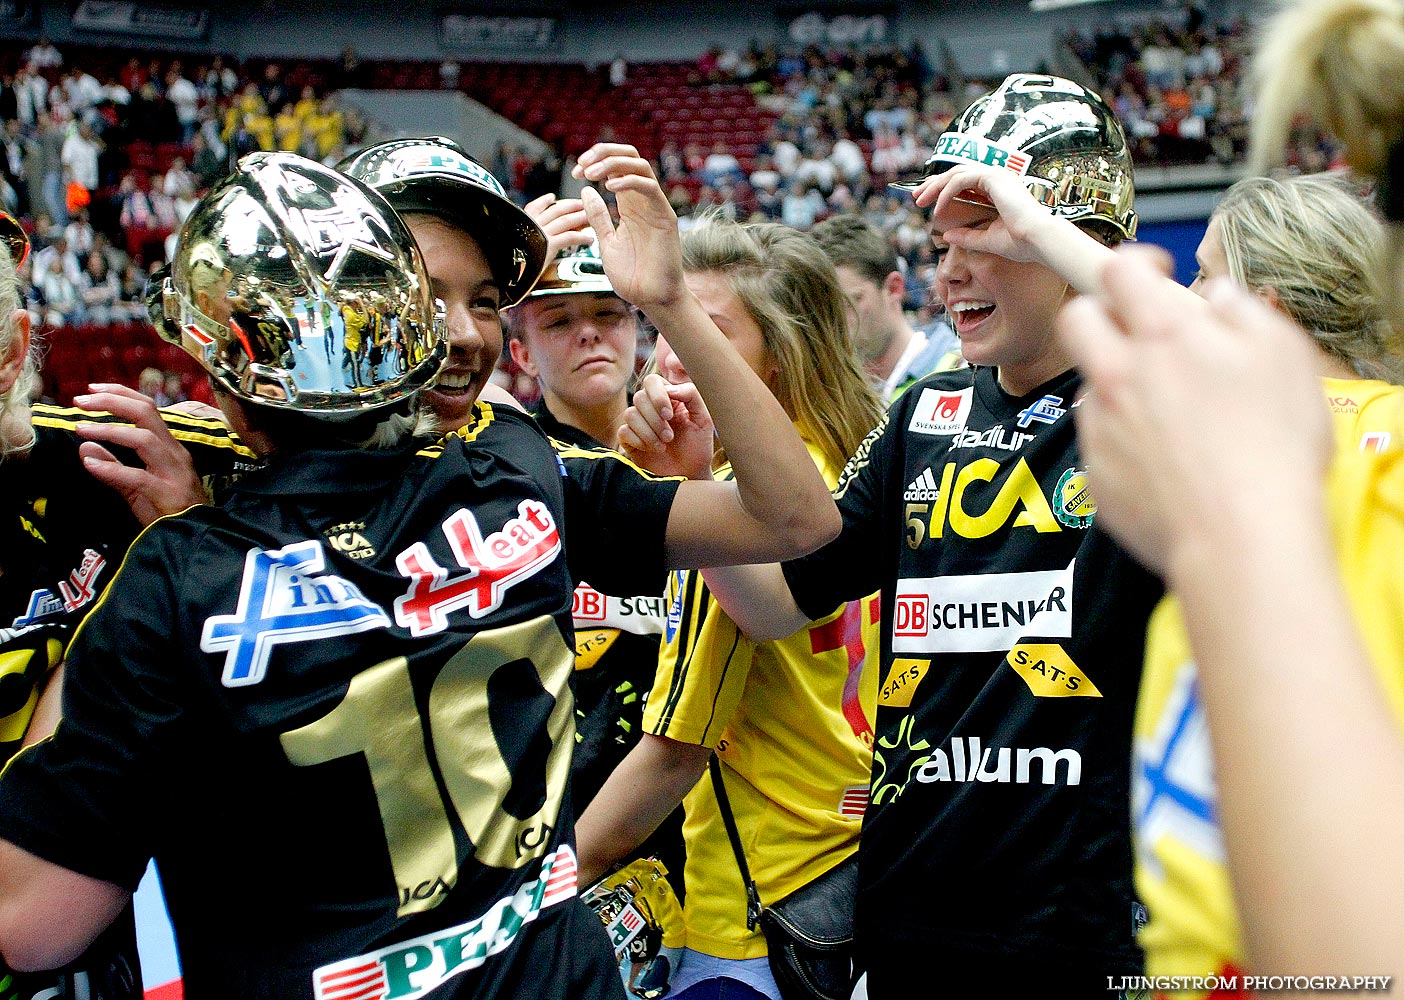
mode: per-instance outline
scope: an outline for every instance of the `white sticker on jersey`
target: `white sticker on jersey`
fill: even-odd
[[[966,426],[973,399],[973,386],[953,391],[924,388],[912,414],[908,429],[915,433],[930,435],[953,435]]]
[[[929,653],[1007,651],[1025,634],[1041,637],[1070,637],[1072,633],[1073,576],[1071,563],[1065,570],[909,579],[900,579],[896,588],[892,650],[896,653]]]
[[[575,588],[572,600],[572,615],[577,629],[609,627],[640,635],[662,635],[668,610],[667,601],[664,596],[615,597],[602,594],[583,582]]]
[[[307,540],[275,550],[252,549],[247,553],[236,613],[207,617],[202,632],[200,647],[207,653],[227,652],[222,681],[226,688],[256,684],[263,680],[274,645],[311,641],[387,627],[391,622],[384,609],[367,599],[353,583],[333,574],[324,574],[324,551],[319,540]]]

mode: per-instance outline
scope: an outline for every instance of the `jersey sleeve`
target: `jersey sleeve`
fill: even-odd
[[[190,453],[197,473],[202,479],[212,477],[226,477],[232,474],[240,462],[249,463],[258,461],[255,454],[219,419],[194,416],[171,408],[163,408],[160,412],[161,418],[173,435]]]
[[[646,732],[695,745],[715,747],[740,703],[753,661],[755,646],[715,602],[698,571],[674,571],[669,578],[667,593],[669,611],[654,684],[646,705],[643,725]]]
[[[175,670],[183,658],[170,639],[177,629],[170,610],[176,607],[179,586],[167,575],[175,545],[190,544],[190,531],[162,530],[160,521],[137,540],[105,595],[83,623],[69,648],[64,682],[62,718],[53,736],[17,754],[0,775],[0,836],[46,860],[79,873],[135,889],[151,854],[157,771],[179,753],[171,745],[171,734],[180,726],[193,699],[179,688]]]
[[[841,532],[832,542],[809,555],[781,564],[795,603],[811,621],[830,615],[838,605],[867,596],[881,589],[884,577],[882,556],[891,546],[885,534],[886,518],[893,514],[895,501],[887,481],[895,476],[900,479],[901,461],[897,446],[902,426],[888,415],[869,433],[846,465],[833,492],[842,520]]]
[[[567,551],[574,580],[582,580],[603,593],[621,596],[658,593],[665,573],[664,554],[668,519],[681,479],[656,477],[609,449],[585,449],[552,440],[566,471],[565,489]]]

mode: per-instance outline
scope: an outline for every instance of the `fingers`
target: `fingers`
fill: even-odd
[[[1186,318],[1207,314],[1205,301],[1166,276],[1165,264],[1166,254],[1157,248],[1137,247],[1134,252],[1118,251],[1103,268],[1101,298],[1112,320],[1133,336],[1167,336],[1180,327]]]
[[[1104,308],[1091,298],[1078,297],[1063,307],[1056,318],[1055,327],[1057,335],[1074,362],[1094,390],[1101,390],[1108,381],[1120,381],[1121,376],[1131,365],[1131,345]]]
[[[602,197],[598,192],[591,188],[585,188],[582,192],[582,201],[590,226],[602,241],[614,236],[615,228],[609,210]]]
[[[711,423],[711,418],[701,395],[691,381],[679,383],[665,383],[667,392],[675,407],[681,409],[685,412],[679,416],[680,420],[687,420],[699,426]]]
[[[590,167],[609,157],[615,157],[640,158],[637,148],[631,144],[602,142],[594,145],[581,154],[572,172],[578,179],[586,176],[585,171]]]
[[[165,409],[171,412],[176,412],[200,419],[215,420],[226,423],[224,416],[219,409],[208,404],[195,400],[187,400],[173,404]]]
[[[102,446],[94,442],[85,442],[79,445],[79,453],[85,468],[96,480],[114,489],[125,497],[140,491],[152,478],[150,473],[144,469],[135,468],[124,465]]]
[[[651,438],[663,443],[671,442],[674,435],[672,424],[675,414],[670,394],[671,385],[656,374],[650,374],[644,379],[634,397],[634,405],[628,413],[635,418],[629,421],[641,441],[649,442]]]
[[[546,193],[527,203],[523,207],[523,211],[531,218],[539,223],[539,215],[547,208],[555,202],[556,198],[555,194],[551,193]]]

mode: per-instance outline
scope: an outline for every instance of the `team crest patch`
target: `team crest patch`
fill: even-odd
[[[1087,471],[1071,467],[1063,473],[1056,486],[1053,506],[1055,516],[1060,523],[1069,528],[1086,528],[1090,527],[1097,508],[1089,489]]]
[[[206,618],[200,645],[206,653],[227,653],[221,681],[227,688],[257,684],[264,678],[271,653],[277,644],[312,641],[388,627],[391,622],[384,609],[365,598],[355,585],[337,575],[324,573],[325,557],[321,542],[308,540],[274,550],[251,549],[247,554],[236,613]]]
[[[915,433],[946,436],[955,434],[966,426],[973,399],[973,386],[954,391],[924,388],[912,414],[908,429]]]
[[[323,533],[332,548],[354,560],[362,560],[375,557],[376,551],[365,536],[366,523],[357,521],[334,525]]]

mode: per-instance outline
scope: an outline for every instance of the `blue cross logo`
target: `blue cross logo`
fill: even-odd
[[[1199,698],[1196,669],[1191,661],[1183,666],[1154,736],[1137,740],[1133,750],[1132,800],[1138,852],[1153,869],[1156,865],[1154,846],[1167,833],[1195,848],[1199,853],[1216,858],[1222,857],[1222,843],[1218,825],[1215,787],[1206,718]]]
[[[1035,421],[1046,424],[1052,424],[1068,412],[1062,405],[1062,396],[1046,395],[1039,400],[1019,413],[1017,425],[1020,429],[1026,429]]]
[[[352,583],[332,574],[322,574],[325,564],[321,541],[309,540],[274,550],[251,549],[247,554],[236,614],[207,617],[202,634],[201,649],[209,653],[226,652],[222,681],[227,688],[256,684],[263,680],[274,645],[308,641],[387,627],[392,623],[384,610],[364,597]]]

